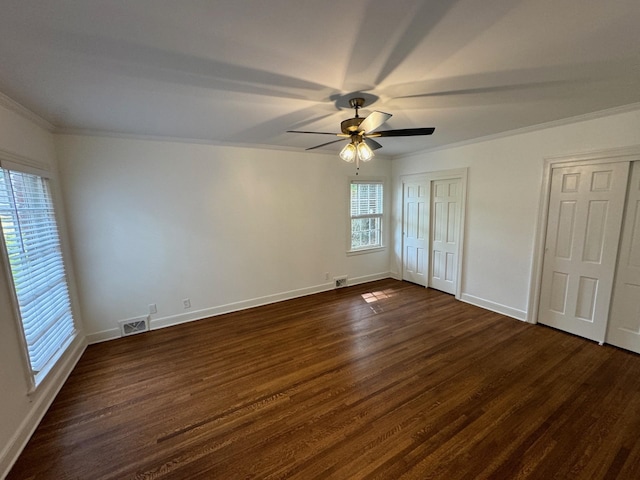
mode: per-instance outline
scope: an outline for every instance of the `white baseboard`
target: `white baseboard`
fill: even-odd
[[[330,290],[334,288],[333,282],[319,285],[280,293],[217,306],[185,313],[151,320],[150,325],[151,330],[155,330],[193,321],[243,310],[282,301]]]
[[[155,330],[225,314],[300,297],[331,290],[335,288],[334,282],[329,282],[318,285],[255,298],[175,315],[158,318],[151,318],[150,323],[150,329]],[[92,344],[120,338],[120,331],[117,327],[112,329],[106,330],[86,335],[88,343]],[[392,277],[389,271],[365,276],[348,278],[347,286],[351,286]]]
[[[463,293],[460,298],[461,301],[492,311],[523,321],[527,321],[527,312],[494,302],[474,296],[469,294]]]
[[[404,280],[402,278],[402,274],[400,273],[394,272],[390,272],[389,275],[389,277],[396,280],[400,281]]]
[[[150,323],[151,330],[159,329],[216,316],[274,303],[301,297],[335,289],[335,284],[332,282],[304,288],[232,303],[210,308],[163,318],[159,319],[152,319]],[[351,286],[383,279],[389,277],[389,272],[359,277],[348,278],[347,286]]]
[[[335,285],[331,282],[314,286],[242,301],[176,315],[154,319],[150,320],[150,329],[155,330],[233,312],[287,300],[334,289]],[[460,298],[461,301],[523,321],[527,321],[527,312],[471,295],[463,293]],[[349,278],[347,286],[351,286],[389,278],[401,281],[397,274],[390,272],[386,272],[371,275]],[[117,327],[87,335],[88,344],[92,344],[120,338],[120,331]]]
[[[114,329],[105,330],[98,332],[86,335],[87,340],[88,344],[93,344],[115,339],[121,336],[119,328],[112,328]]]
[[[33,402],[29,412],[5,448],[0,453],[0,478],[5,478],[23,450],[75,366],[86,349],[87,343],[84,338],[78,337],[71,345],[69,349],[62,357],[61,361],[51,373],[49,378],[45,379],[39,389],[35,393],[30,395]]]
[[[364,276],[351,278],[348,278],[347,286],[357,285],[370,282],[381,280],[389,278],[394,278],[390,272],[381,273]]]

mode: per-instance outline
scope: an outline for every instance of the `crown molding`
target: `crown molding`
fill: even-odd
[[[489,135],[426,149],[416,152],[395,156],[394,159],[400,159],[412,157],[418,155],[465,146],[514,136],[543,130],[582,122],[634,111],[640,111],[640,102],[634,103],[607,109],[543,123]]]
[[[50,123],[6,96],[0,93],[0,104],[16,111],[51,132],[58,135],[76,135],[150,141],[211,145],[215,146],[299,152],[300,148],[259,144],[251,144],[235,142],[224,142],[193,138],[177,137],[142,134],[132,134],[101,130],[69,128],[56,128]],[[395,156],[380,154],[375,156],[390,160],[407,158],[419,155],[501,139],[519,135],[582,122],[619,114],[636,111],[640,111],[640,102],[634,103],[551,121],[498,133],[443,145],[418,151]],[[305,152],[312,154],[333,154],[329,152]]]
[[[268,145],[269,144],[255,144],[236,142],[224,142],[194,138],[164,136],[145,134],[132,134],[102,130],[83,129],[71,128],[57,128],[52,132],[57,135],[82,136],[105,138],[159,142],[182,143],[196,145],[204,145],[224,147],[253,149],[300,153],[301,149],[297,147]],[[314,155],[338,155],[338,152],[322,151],[304,151],[305,154]],[[387,160],[392,160],[392,156],[376,153],[375,158]]]
[[[36,113],[27,108],[1,92],[0,93],[0,106],[12,111],[32,122],[51,133],[55,131],[54,125],[46,120]]]
[[[78,128],[57,128],[52,132],[57,135],[74,136],[80,136],[134,140],[159,142],[180,143],[196,144],[201,145],[224,146],[235,146],[227,143],[210,140],[194,138],[165,136],[148,134],[134,134],[122,132],[105,130]],[[253,148],[262,148],[254,145]],[[242,145],[248,148],[249,145]]]
[[[55,129],[54,125],[49,122],[37,114],[1,92],[0,93],[0,105],[20,115],[24,118],[32,122],[51,133],[54,133]]]

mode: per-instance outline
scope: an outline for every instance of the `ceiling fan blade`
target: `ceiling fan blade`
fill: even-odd
[[[367,133],[373,131],[387,121],[392,115],[384,112],[374,111],[365,118],[360,124],[358,130]]]
[[[382,145],[376,141],[370,138],[364,137],[363,139],[366,144],[372,149],[370,150],[376,150],[383,147],[382,146]]]
[[[311,150],[323,147],[329,145],[339,142],[343,141],[345,139],[337,139],[339,140],[334,140],[330,142],[325,143],[312,147],[305,149],[307,150]]]
[[[290,130],[285,132],[290,133],[296,133],[315,134],[330,135],[337,136],[341,136],[342,134],[337,133],[325,132],[305,131]]]
[[[430,135],[434,133],[435,129],[434,127],[430,127],[426,128],[418,128],[400,129],[383,131],[373,132],[368,137],[392,137],[411,136],[426,135]]]

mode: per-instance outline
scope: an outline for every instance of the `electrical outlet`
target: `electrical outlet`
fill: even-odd
[[[183,298],[183,305],[185,309],[187,309],[191,307],[191,303],[189,298],[185,298],[184,300]]]
[[[329,280],[330,276],[329,278],[329,272],[325,272],[325,280]]]
[[[156,314],[157,312],[157,306],[154,302],[154,304],[149,304],[148,306],[149,314]]]

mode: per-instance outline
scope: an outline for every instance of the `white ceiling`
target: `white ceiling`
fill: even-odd
[[[285,133],[289,129],[339,132],[339,121],[353,116],[346,104],[353,91],[378,100],[362,109],[362,115],[374,109],[393,114],[385,128],[437,127],[432,137],[384,138],[382,154],[398,155],[615,107],[640,102],[640,0],[201,0],[0,0],[0,91],[46,119],[60,131],[94,131],[191,139],[208,142],[302,149],[328,141],[328,137]]]

